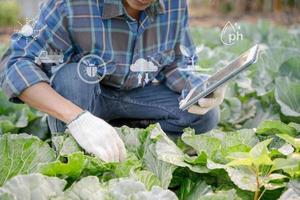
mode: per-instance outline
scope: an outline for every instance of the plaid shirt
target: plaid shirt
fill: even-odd
[[[123,90],[128,90],[144,86],[138,79],[140,73],[131,71],[130,66],[141,58],[153,61],[158,68],[158,70],[147,75],[151,82],[156,79],[165,84],[172,90],[179,93],[189,91],[194,82],[200,83],[204,77],[196,76],[190,72],[186,72],[180,69],[186,68],[191,61],[191,57],[183,54],[180,46],[184,46],[193,55],[195,49],[193,45],[189,31],[187,4],[185,0],[159,0],[141,13],[140,21],[136,21],[128,15],[121,0],[49,0],[42,8],[34,29],[34,34],[28,38],[17,33],[13,34],[10,50],[11,52],[5,63],[3,80],[1,85],[8,97],[13,101],[18,101],[18,96],[27,88],[39,82],[49,82],[54,65],[44,64],[36,64],[35,59],[44,50],[50,50],[63,53],[63,63],[70,63],[79,62],[82,57],[89,54],[95,54],[99,56],[106,62],[113,62],[116,70],[111,74],[106,76],[100,83]]]

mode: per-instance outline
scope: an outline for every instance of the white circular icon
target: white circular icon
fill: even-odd
[[[100,82],[105,77],[107,70],[106,66],[106,62],[100,57],[96,55],[92,54],[85,56],[79,61],[79,62],[77,66],[77,72],[81,80],[89,84],[95,84]]]
[[[29,24],[25,24],[20,31],[21,34],[25,37],[30,37],[34,34],[34,30],[32,26]]]

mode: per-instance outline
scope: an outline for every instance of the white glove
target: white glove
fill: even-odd
[[[189,108],[188,112],[193,114],[200,115],[204,115],[211,110],[221,105],[224,100],[226,92],[226,86],[222,86],[224,87],[219,88],[213,93],[212,97],[210,97],[204,98],[199,100],[198,105],[194,105]]]
[[[126,157],[126,150],[123,141],[122,141],[114,128],[103,120],[97,117],[86,111],[68,125],[70,132],[75,139],[81,147],[89,153],[91,153],[95,155],[99,158],[106,162],[115,162],[124,161]]]

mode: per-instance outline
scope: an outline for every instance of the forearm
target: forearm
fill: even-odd
[[[19,98],[24,102],[30,106],[36,109],[46,113],[66,123],[70,122],[74,119],[81,113],[84,111],[79,107],[70,101],[66,99],[60,95],[48,84],[44,82],[40,83],[36,84],[28,88],[21,94]]]

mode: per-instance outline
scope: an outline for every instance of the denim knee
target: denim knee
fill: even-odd
[[[199,115],[191,114],[187,112],[182,112],[182,111],[177,115],[178,119],[172,119],[162,120],[159,122],[161,125],[164,131],[168,133],[168,134],[176,137],[181,135],[184,129],[189,127],[195,129],[196,134],[206,133],[207,132],[217,127],[220,117],[220,112],[219,108],[215,108],[217,109],[213,109],[204,115]]]
[[[99,83],[94,84],[90,84],[83,81],[79,76],[77,72],[77,63],[70,63],[72,64],[67,64],[59,69],[59,71],[54,75],[52,79],[51,84],[54,90],[55,90],[61,95],[72,102],[81,107],[85,109],[89,110],[91,100],[95,98],[93,97],[101,92],[100,85]]]
[[[54,90],[66,99],[72,102],[83,109],[88,110],[93,113],[95,108],[95,103],[97,95],[101,93],[100,84],[90,84],[85,82],[81,80],[77,72],[77,66],[76,62],[71,64],[67,64],[61,67],[51,78],[51,85]],[[51,133],[62,132],[66,129],[66,125],[62,122],[50,116],[48,118],[48,123]]]
[[[218,124],[220,120],[220,109],[218,108],[216,108],[209,111],[209,112],[202,116],[199,116],[197,121],[194,122],[191,126],[191,128],[195,129],[196,134],[199,134],[208,132],[217,127]]]

